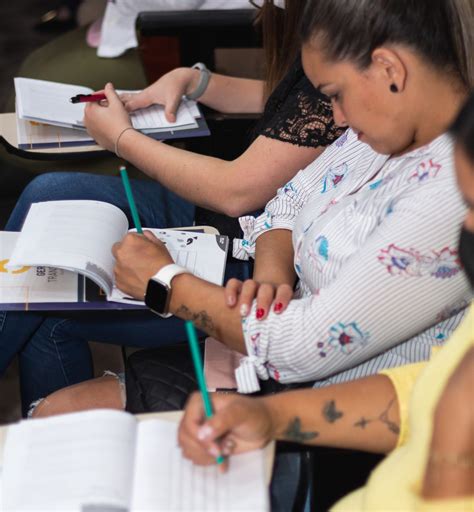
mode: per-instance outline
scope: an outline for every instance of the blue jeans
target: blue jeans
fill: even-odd
[[[183,321],[177,318],[163,319],[147,311],[107,311],[103,312],[42,313],[34,312],[0,312],[0,375],[5,371],[15,354],[19,354],[22,406],[24,415],[30,403],[63,387],[93,378],[93,370],[91,356],[87,342],[94,341],[137,347],[155,347],[186,339]],[[52,173],[39,176],[28,185],[21,196],[7,224],[7,231],[19,231],[31,203],[36,202],[66,199],[90,199],[108,202],[121,208],[132,222],[130,213],[120,178],[101,176],[82,173]],[[172,193],[155,181],[132,180],[132,186],[142,224],[151,227],[170,227],[191,225],[194,217],[194,206]],[[233,276],[245,279],[249,276],[248,265],[242,264],[228,264],[226,278]]]

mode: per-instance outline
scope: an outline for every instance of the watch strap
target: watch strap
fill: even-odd
[[[196,100],[201,97],[204,93],[208,86],[211,75],[210,70],[206,67],[204,63],[198,62],[191,67],[194,69],[198,69],[200,72],[199,80],[197,85],[195,89],[189,93],[185,95],[185,98],[189,100]]]
[[[185,273],[190,273],[189,270],[179,265],[173,263],[164,266],[153,276],[150,278],[165,284],[169,287],[171,287],[171,282],[173,278],[177,275]]]

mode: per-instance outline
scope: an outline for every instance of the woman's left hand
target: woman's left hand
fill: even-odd
[[[149,279],[166,265],[174,262],[164,244],[159,240],[149,231],[144,231],[143,235],[132,233],[127,234],[122,241],[115,244],[112,249],[112,253],[116,260],[114,271],[116,285],[122,292],[142,301],[145,294]]]
[[[100,146],[111,151],[115,151],[115,144],[118,137],[123,130],[128,127],[132,127],[130,117],[112,84],[108,83],[103,91],[107,98],[106,104],[93,102],[87,103],[84,112],[84,123],[88,132]]]

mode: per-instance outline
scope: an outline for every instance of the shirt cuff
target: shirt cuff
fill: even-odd
[[[412,364],[394,368],[383,370],[378,374],[387,376],[394,386],[399,405],[400,417],[400,432],[397,444],[397,448],[405,443],[407,438],[409,425],[408,420],[408,411],[410,398],[413,386],[419,375],[426,365],[426,361],[420,363]]]
[[[256,241],[259,236],[268,231],[276,229],[285,229],[291,231],[293,230],[294,219],[286,218],[281,218],[272,215],[267,209],[264,213],[257,217],[249,216],[244,216],[239,218],[239,223],[243,232],[243,239],[234,239],[233,244],[233,256],[238,259],[247,261],[250,257],[255,258]]]
[[[268,366],[266,357],[268,344],[265,332],[265,321],[259,322],[251,322],[249,319],[254,317],[256,312],[256,301],[254,301],[250,311],[249,315],[242,320],[242,329],[247,352],[248,356],[242,359],[239,366],[235,372],[237,384],[238,392],[247,394],[259,391],[260,387],[258,379],[267,380],[271,377]]]

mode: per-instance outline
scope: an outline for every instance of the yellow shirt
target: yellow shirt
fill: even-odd
[[[431,501],[424,501],[420,496],[432,435],[434,411],[447,382],[467,352],[474,344],[474,302],[470,308],[463,322],[453,335],[444,348],[431,355],[431,361],[383,371],[390,379],[395,387],[400,406],[401,420],[400,438],[397,447],[375,468],[364,487],[348,495],[334,505],[331,512],[382,511],[416,512],[427,511],[447,512],[466,511],[474,511],[474,497],[462,499]]]

